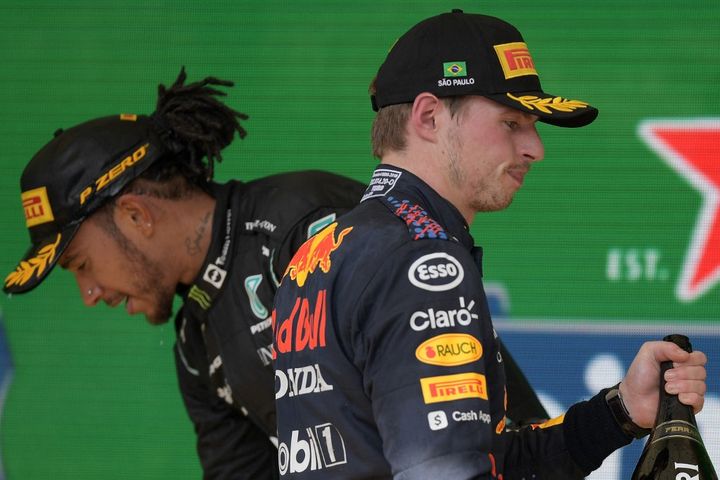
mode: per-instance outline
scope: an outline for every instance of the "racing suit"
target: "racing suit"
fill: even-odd
[[[273,319],[280,476],[295,479],[462,479],[581,478],[597,467],[608,454],[632,440],[621,431],[605,401],[605,392],[571,407],[564,415],[543,424],[512,431],[506,428],[506,386],[504,362],[482,287],[482,250],[476,246],[460,213],[419,178],[404,170],[387,165],[378,166],[360,205],[301,246],[290,262],[276,296]]]
[[[365,186],[352,180],[323,172],[301,172],[274,176],[247,183],[210,184],[210,192],[216,200],[209,251],[195,282],[179,291],[185,301],[175,320],[177,338],[175,348],[176,368],[182,397],[197,434],[197,449],[206,479],[268,479],[277,477],[276,427],[271,350],[272,341],[270,311],[277,284],[277,272],[282,272],[296,248],[311,235],[357,204]]]

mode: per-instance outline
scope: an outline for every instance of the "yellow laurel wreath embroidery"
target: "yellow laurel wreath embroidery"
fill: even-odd
[[[38,276],[42,274],[47,267],[48,264],[52,262],[55,256],[57,247],[60,244],[61,234],[58,233],[55,243],[46,245],[38,251],[38,255],[25,261],[21,261],[17,269],[9,274],[5,279],[5,287],[9,287],[15,285],[23,285],[29,281],[34,274]]]
[[[526,108],[530,110],[536,109],[544,113],[550,114],[554,113],[550,110],[552,109],[563,112],[571,112],[579,108],[586,108],[588,104],[578,100],[563,99],[562,97],[553,97],[543,98],[528,95],[524,96],[516,97],[509,93],[506,93],[508,97],[518,102]]]

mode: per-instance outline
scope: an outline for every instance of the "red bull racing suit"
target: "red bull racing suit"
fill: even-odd
[[[506,385],[504,361],[482,286],[481,249],[477,248],[460,213],[419,178],[404,170],[387,165],[378,166],[360,205],[304,244],[290,261],[276,297],[273,316],[279,471],[283,478],[312,479],[496,479],[583,478],[614,450],[632,441],[615,421],[605,401],[605,392],[571,407],[562,418],[518,430],[506,429]]]
[[[177,337],[175,352],[178,379],[184,402],[197,434],[197,448],[206,479],[269,479],[277,477],[276,429],[271,345],[272,341],[270,311],[278,277],[298,246],[314,233],[357,204],[365,187],[361,184],[349,179],[323,172],[301,172],[274,176],[247,183],[211,184],[211,193],[216,200],[211,243],[206,259],[195,282],[179,291],[185,301],[175,320]]]

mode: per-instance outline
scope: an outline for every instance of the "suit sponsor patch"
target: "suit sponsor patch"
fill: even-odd
[[[450,333],[436,336],[425,341],[418,346],[416,350],[416,358],[422,362],[428,364],[442,366],[457,366],[473,362],[481,358],[483,350],[480,341],[472,335],[461,333]]]
[[[472,372],[458,374],[428,377],[420,379],[424,403],[427,404],[451,401],[470,398],[488,399],[486,378],[483,374]]]
[[[435,292],[450,290],[460,285],[464,277],[464,269],[458,260],[451,255],[444,252],[437,252],[422,256],[413,262],[408,270],[408,278],[411,284],[421,289]]]

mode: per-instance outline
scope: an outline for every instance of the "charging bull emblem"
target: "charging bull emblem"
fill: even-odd
[[[353,227],[349,227],[342,230],[335,239],[335,230],[338,223],[333,223],[319,233],[312,237],[301,246],[290,262],[284,274],[294,281],[301,287],[305,284],[307,277],[315,271],[318,267],[325,273],[330,272],[331,262],[330,255],[334,251],[341,245],[345,236],[351,231]]]

